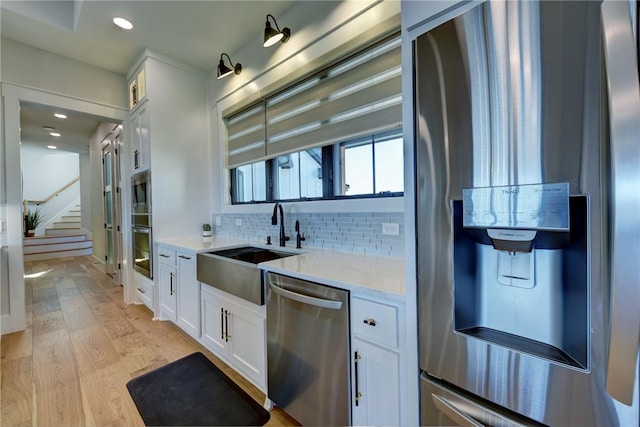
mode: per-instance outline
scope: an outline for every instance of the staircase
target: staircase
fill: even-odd
[[[24,261],[34,261],[88,255],[92,255],[92,241],[88,239],[86,234],[81,227],[81,208],[79,205],[68,211],[65,215],[61,216],[60,221],[54,222],[52,227],[46,229],[44,236],[25,238],[23,240]]]

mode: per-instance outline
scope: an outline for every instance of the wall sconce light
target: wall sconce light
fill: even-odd
[[[233,64],[228,54],[224,53],[221,55],[217,71],[217,79],[220,79],[226,76],[231,74],[232,72],[236,75],[240,74],[242,70],[242,67],[240,63]],[[223,56],[226,56],[230,64],[233,69],[226,66],[223,60]]]
[[[266,23],[264,33],[264,40],[263,47],[269,47],[275,44],[279,41],[286,43],[289,39],[292,31],[288,28],[284,28],[281,32],[276,21],[274,17],[270,13],[266,17]],[[270,16],[272,20],[276,27],[276,29],[273,29],[269,21]]]

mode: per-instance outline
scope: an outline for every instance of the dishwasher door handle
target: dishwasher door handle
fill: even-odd
[[[329,309],[340,310],[342,306],[342,302],[309,296],[284,289],[279,286],[273,282],[269,282],[270,288],[279,295],[292,300],[306,304]]]

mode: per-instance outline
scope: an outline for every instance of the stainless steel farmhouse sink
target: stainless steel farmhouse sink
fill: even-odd
[[[243,246],[235,248],[217,250],[209,252],[199,253],[197,257],[197,280],[258,305],[264,305],[264,287],[261,270],[257,264],[298,254],[296,253],[250,246]]]

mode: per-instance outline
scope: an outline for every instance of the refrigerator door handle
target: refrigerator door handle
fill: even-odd
[[[616,399],[628,405],[632,403],[634,385],[640,340],[640,311],[637,306],[640,296],[640,222],[638,214],[640,210],[640,195],[637,190],[637,184],[640,180],[640,86],[630,12],[628,2],[607,0],[602,3],[601,14],[609,100],[611,142],[612,198],[613,215],[612,220],[611,293],[609,349],[606,382],[607,392]]]
[[[452,403],[448,401],[444,398],[433,393],[432,394],[432,398],[434,403],[438,410],[439,410],[453,421],[457,423],[461,427],[484,427],[484,425],[478,422],[474,419],[470,417],[465,414]]]

